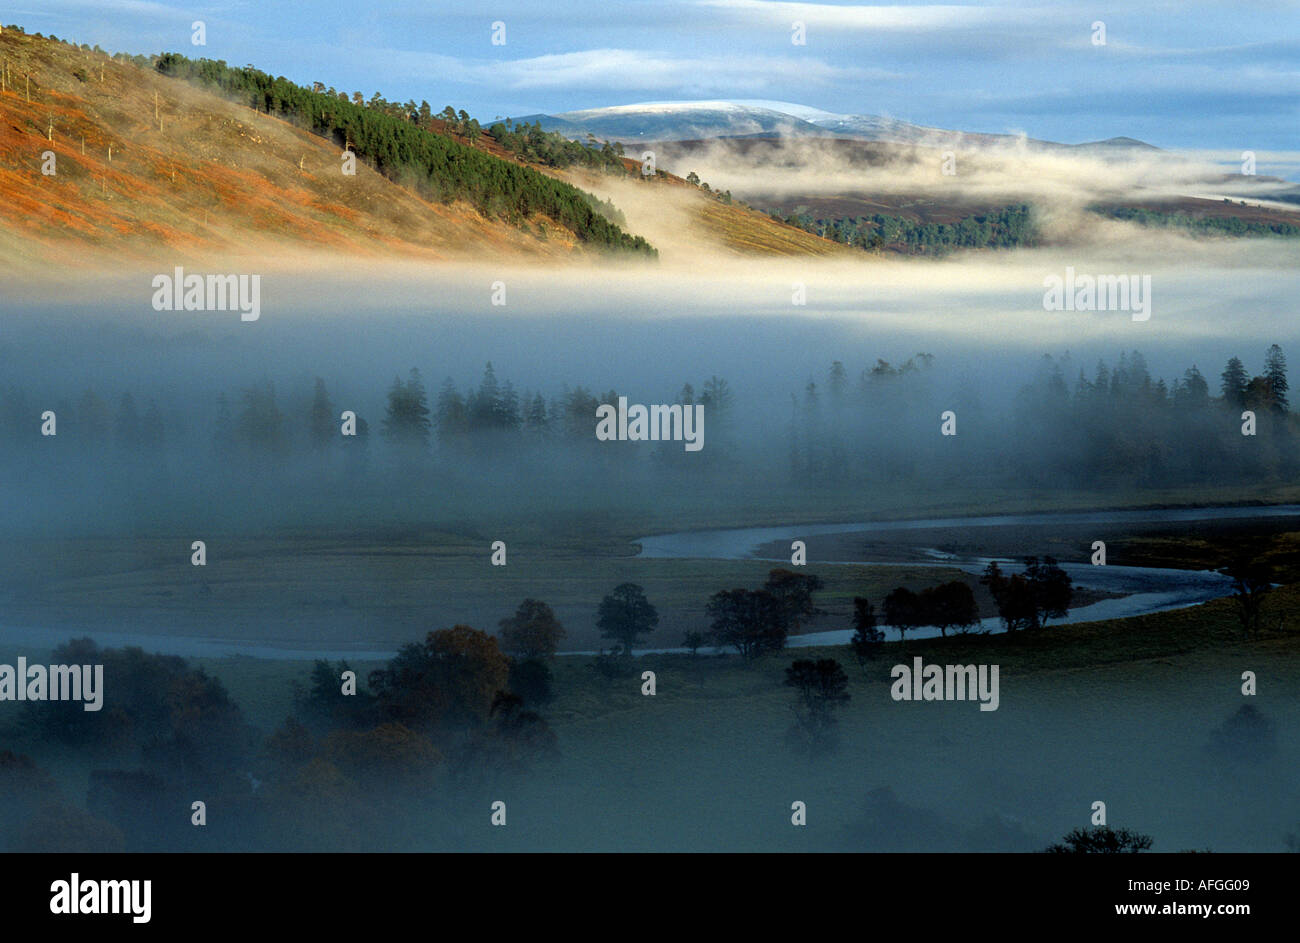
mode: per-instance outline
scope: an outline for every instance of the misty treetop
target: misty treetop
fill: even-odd
[[[251,475],[271,488],[287,476],[297,478],[300,498],[344,479],[374,483],[390,470],[403,475],[434,467],[468,486],[598,481],[612,474],[631,476],[653,490],[685,474],[698,486],[771,498],[785,488],[868,486],[905,482],[909,487],[1038,486],[1051,488],[1260,484],[1287,480],[1300,470],[1300,450],[1284,351],[1273,344],[1254,365],[1234,356],[1219,372],[1192,364],[1172,381],[1154,377],[1139,350],[1084,368],[1067,357],[1044,356],[1018,393],[994,409],[979,386],[922,351],[900,362],[832,363],[828,371],[787,392],[784,410],[777,382],[735,391],[722,377],[647,391],[652,402],[705,405],[709,447],[695,454],[659,442],[632,449],[608,449],[595,436],[598,406],[617,404],[620,392],[578,384],[547,391],[521,387],[486,363],[477,385],[431,384],[419,368],[381,374],[339,389],[326,377],[297,376],[291,384],[264,379],[194,401],[162,389],[0,389],[0,473],[17,482],[39,468],[46,484],[136,479],[142,487],[178,497],[205,482],[247,489]],[[42,435],[45,412],[57,415],[57,436]],[[941,435],[941,414],[954,414],[956,435]],[[1252,434],[1243,435],[1243,413],[1251,413]]]
[[[1115,362],[1100,361],[1089,371],[1066,357],[1043,356],[1033,377],[1014,397],[1009,412],[991,411],[976,384],[938,369],[931,354],[919,354],[898,365],[881,360],[854,375],[841,361],[834,361],[823,379],[809,378],[802,391],[790,394],[786,437],[789,480],[830,484],[860,481],[998,482],[1057,486],[1162,485],[1279,480],[1300,471],[1300,446],[1296,416],[1289,411],[1287,368],[1284,352],[1274,343],[1264,353],[1261,372],[1254,376],[1237,357],[1230,359],[1215,387],[1195,363],[1172,382],[1152,376],[1140,351],[1123,351]],[[957,435],[939,435],[941,412],[956,415]],[[1245,410],[1253,414],[1253,435],[1241,416]]]

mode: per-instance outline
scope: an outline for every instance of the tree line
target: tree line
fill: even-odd
[[[1138,207],[1112,207],[1094,206],[1089,209],[1100,215],[1115,219],[1130,221],[1146,227],[1171,228],[1233,236],[1254,236],[1291,238],[1300,237],[1300,225],[1281,221],[1259,220],[1248,220],[1233,216],[1212,216],[1184,211],[1161,211]],[[1231,200],[1224,198],[1223,203],[1231,204]]]
[[[869,480],[1004,480],[1014,472],[1015,481],[1062,485],[1181,484],[1281,478],[1300,468],[1295,416],[1290,412],[1287,359],[1279,344],[1266,348],[1259,373],[1250,372],[1239,357],[1230,357],[1215,383],[1193,363],[1173,383],[1153,376],[1141,351],[1124,351],[1112,364],[1100,359],[1090,374],[1067,356],[1043,355],[1033,376],[1014,396],[1009,415],[991,415],[974,383],[938,368],[934,356],[921,352],[898,365],[880,359],[853,375],[842,361],[833,361],[824,378],[810,378],[800,394],[791,393],[786,435],[789,475],[793,481],[832,484]],[[959,433],[945,445],[938,436],[918,433],[918,414],[939,429],[939,414],[947,409],[956,414]],[[1242,436],[1243,411],[1252,411],[1255,436]],[[881,442],[910,443],[908,448],[880,448]]]
[[[798,207],[790,214],[768,211],[773,218],[819,236],[854,247],[869,250],[895,248],[918,254],[941,254],[955,248],[1001,248],[1035,245],[1038,235],[1031,207],[1024,203],[1007,206],[993,212],[966,216],[953,223],[922,222],[901,216],[874,214],[870,216],[816,218],[805,207]]]
[[[625,173],[624,148],[620,142],[600,141],[588,133],[585,143],[568,139],[558,132],[543,130],[539,122],[517,123],[508,118],[503,121],[495,122],[487,129],[488,136],[506,150],[526,161],[563,169],[575,165],[608,172]]]
[[[496,447],[502,438],[522,438],[534,443],[594,441],[597,406],[618,403],[618,391],[595,392],[580,384],[550,396],[500,380],[489,361],[477,386],[461,390],[449,377],[432,400],[418,368],[411,368],[405,379],[395,376],[386,394],[377,433],[401,456],[428,451],[434,443],[447,450]],[[323,378],[316,377],[309,397],[299,394],[288,404],[270,380],[247,386],[235,396],[218,393],[211,428],[212,445],[222,455],[239,450],[279,457],[296,450],[320,453],[339,448],[368,449],[372,424],[358,412],[351,435],[342,435],[342,403],[336,402]],[[114,446],[122,450],[156,449],[186,431],[177,417],[166,418],[153,397],[142,400],[129,390],[107,400],[89,387],[77,398],[60,397],[52,403],[58,435],[66,435],[91,448]],[[0,438],[19,440],[39,435],[42,404],[20,389],[10,387],[0,394]],[[705,404],[713,436],[726,430],[735,399],[727,380],[714,375],[697,387],[688,381],[675,396],[681,405]]]

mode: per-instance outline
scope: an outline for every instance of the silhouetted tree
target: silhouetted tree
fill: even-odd
[[[867,598],[855,597],[853,601],[854,613],[853,612],[854,633],[850,641],[850,646],[860,665],[865,668],[866,661],[873,659],[882,650],[885,637],[884,632],[876,628],[876,617],[874,608]]]
[[[1287,377],[1287,364],[1286,359],[1279,345],[1273,343],[1267,350],[1265,362],[1265,377],[1272,395],[1272,404],[1274,409],[1279,412],[1286,412],[1289,406],[1288,397],[1289,385]]]
[[[1220,388],[1225,404],[1232,408],[1244,408],[1246,400],[1246,396],[1250,378],[1239,358],[1231,357],[1221,375],[1221,384]]]
[[[1091,828],[1076,828],[1066,835],[1062,843],[1049,846],[1044,852],[1057,854],[1064,853],[1086,854],[1109,853],[1138,853],[1148,851],[1153,843],[1153,838],[1125,829],[1114,830],[1107,826],[1096,826]]]
[[[652,632],[659,620],[656,608],[646,600],[643,588],[631,582],[621,584],[602,600],[598,608],[596,623],[600,630],[602,637],[612,639],[622,644],[625,654],[631,655],[632,647],[642,635]]]
[[[1027,557],[1025,574],[1035,611],[1034,627],[1046,626],[1048,618],[1063,618],[1067,615],[1073,591],[1072,580],[1050,555],[1040,563],[1037,557]]]
[[[737,589],[715,593],[707,602],[706,611],[711,620],[710,636],[718,645],[733,647],[747,660],[751,660],[766,652],[785,648],[787,629],[787,610],[782,600],[765,590]]]
[[[524,659],[547,659],[553,657],[566,633],[563,625],[559,622],[550,606],[540,600],[528,598],[521,603],[513,616],[500,621],[500,637],[505,650]]]
[[[813,593],[823,588],[823,581],[815,575],[799,573],[776,567],[770,571],[763,588],[777,599],[781,605],[786,634],[797,634],[804,621],[823,613],[814,604]]]
[[[161,448],[165,433],[161,414],[154,400],[150,399],[146,410],[140,421],[139,430],[139,441],[143,448],[156,451]]]
[[[920,603],[924,620],[924,624],[939,627],[942,635],[946,637],[947,628],[968,627],[978,621],[978,610],[974,596],[969,586],[963,581],[952,581],[938,586],[925,589],[920,595]]]
[[[884,622],[898,630],[901,638],[905,638],[906,631],[925,624],[919,595],[904,587],[897,587],[886,596],[883,605]]]
[[[1272,589],[1271,575],[1267,567],[1257,560],[1246,557],[1239,557],[1221,571],[1233,580],[1233,598],[1237,605],[1237,613],[1242,626],[1244,637],[1249,638],[1258,633],[1260,611],[1264,598]]]
[[[688,649],[692,657],[696,656],[700,647],[705,644],[706,640],[705,634],[696,630],[692,630],[685,633],[682,640],[682,646]]]

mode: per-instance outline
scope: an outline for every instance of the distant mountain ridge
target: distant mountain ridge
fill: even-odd
[[[959,131],[919,125],[886,116],[867,114],[837,114],[802,105],[766,100],[709,100],[703,101],[649,102],[550,114],[537,113],[513,118],[516,123],[539,124],[544,130],[555,131],[572,138],[594,137],[630,145],[664,141],[757,137],[844,138],[889,143],[921,145],[1014,143],[1023,140],[1028,146],[1048,148],[1096,148],[1121,149],[1136,148],[1156,150],[1154,146],[1126,136],[1074,145],[1038,140],[1010,134]]]

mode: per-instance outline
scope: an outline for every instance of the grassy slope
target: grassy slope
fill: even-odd
[[[626,212],[630,228],[639,231],[638,227],[654,233],[653,241],[667,260],[679,254],[687,260],[701,244],[740,257],[790,256],[795,257],[849,257],[854,250],[774,219],[766,214],[734,203],[726,204],[677,176],[662,171],[651,177],[642,176],[637,161],[624,158],[626,177],[649,197],[633,206],[621,199],[621,191],[609,189],[611,179],[582,168],[570,168],[557,174],[574,185],[612,200]]]
[[[392,255],[432,259],[507,255],[538,260],[573,256],[579,245],[571,232],[539,216],[522,228],[485,218],[464,203],[432,204],[358,163],[356,177],[343,176],[337,150],[328,142],[277,119],[228,102],[215,95],[136,66],[47,39],[6,31],[0,38],[0,51],[18,85],[0,96],[0,199],[15,210],[0,220],[0,260],[112,261],[121,259],[182,261],[219,252],[234,255],[300,250],[376,257]],[[823,254],[836,251],[835,245],[739,208],[699,197],[706,231],[726,246],[759,252]],[[41,175],[41,154],[48,149],[57,154],[58,174]],[[514,159],[484,136],[474,145],[502,159]],[[24,78],[31,75],[30,102]],[[537,168],[565,180],[566,174]]]
[[[572,234],[543,219],[523,229],[483,217],[466,205],[429,203],[358,163],[355,177],[341,174],[340,156],[329,142],[285,123],[145,69],[63,44],[7,31],[0,38],[0,54],[9,61],[11,74],[33,74],[30,103],[22,86],[0,96],[0,195],[19,211],[5,217],[1,245],[10,254],[46,257],[55,252],[98,250],[111,257],[168,258],[220,251],[247,254],[273,245],[281,250],[317,250],[367,256],[407,255],[432,259],[488,253],[540,258],[569,256],[577,243]],[[58,175],[51,177],[40,174],[40,153],[48,148],[58,155]],[[50,117],[53,121],[53,143],[46,139]]]

